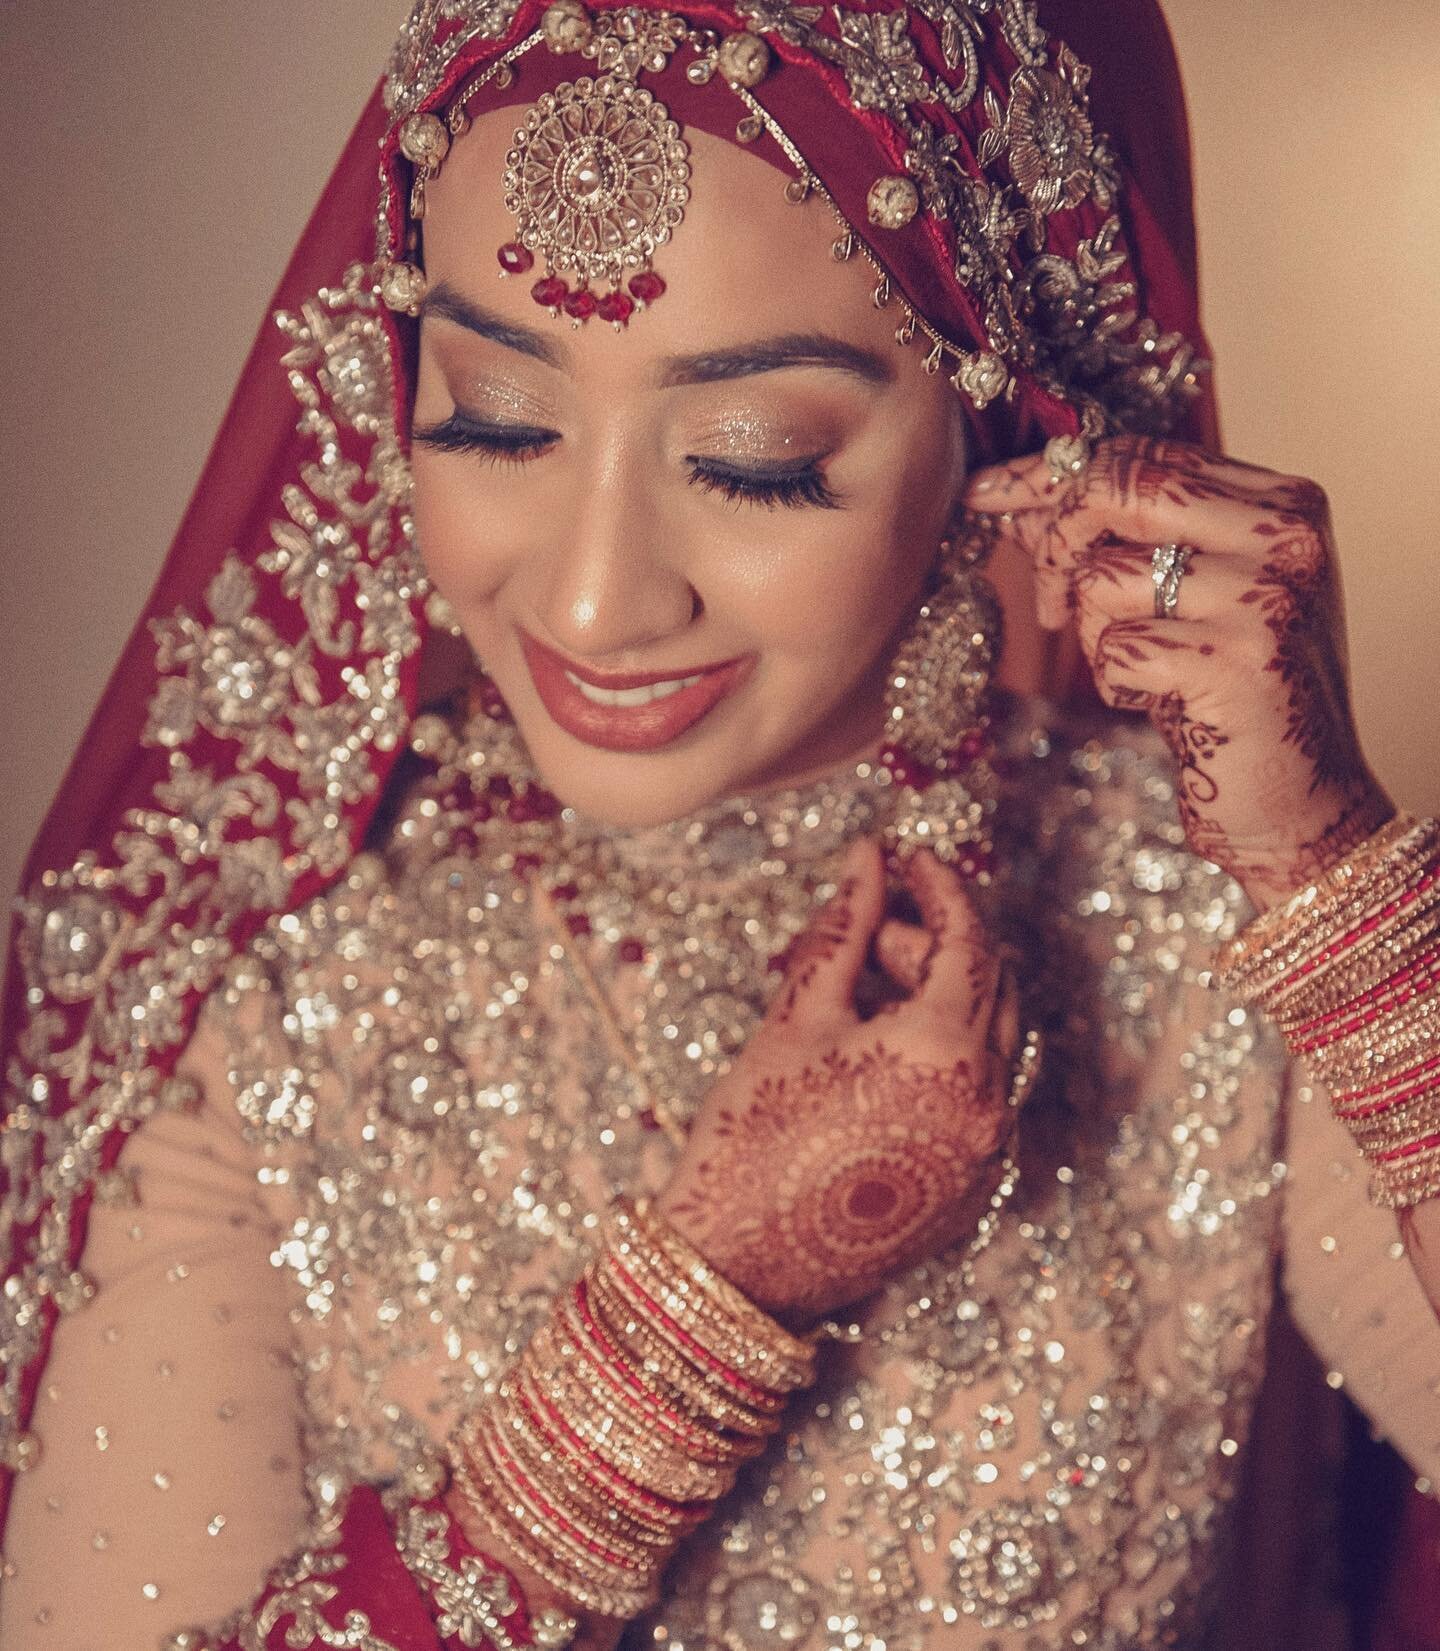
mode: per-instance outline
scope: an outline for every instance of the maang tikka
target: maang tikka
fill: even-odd
[[[650,261],[681,221],[689,193],[689,147],[667,108],[637,82],[641,71],[660,72],[689,33],[681,18],[629,8],[592,17],[580,0],[556,0],[543,15],[540,28],[552,52],[577,52],[595,62],[600,74],[562,83],[527,109],[507,156],[503,181],[506,208],[517,218],[517,237],[497,250],[502,273],[523,274],[543,258],[545,272],[531,287],[532,296],[555,315],[563,311],[577,326],[596,314],[619,330],[636,310],[656,301],[666,288]]]

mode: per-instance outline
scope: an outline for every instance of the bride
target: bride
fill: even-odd
[[[420,0],[289,270],[181,534],[32,853],[20,899],[6,1039],[5,1551],[0,1637],[7,1646],[907,1648],[1239,1646],[1235,1509],[1276,1297],[1417,1476],[1440,1472],[1433,1389],[1440,1349],[1439,825],[1398,815],[1364,763],[1349,710],[1335,551],[1320,489],[1220,455],[1197,320],[1182,100],[1164,26],[1146,1],[1068,8],[1061,39],[1028,0],[614,7],[563,0]]]

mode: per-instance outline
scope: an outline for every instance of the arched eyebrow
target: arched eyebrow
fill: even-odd
[[[894,378],[894,365],[890,358],[822,333],[792,333],[722,350],[714,350],[670,358],[662,367],[658,381],[662,387],[711,383],[796,367],[819,367],[840,370],[873,384],[890,384]]]
[[[892,358],[820,332],[788,333],[729,348],[668,357],[660,366],[655,382],[662,388],[721,382],[790,368],[821,367],[839,371],[880,386],[894,382],[895,366]],[[422,319],[437,317],[551,367],[568,371],[570,353],[544,332],[505,320],[443,282],[428,292],[419,311]]]
[[[431,317],[443,319],[519,353],[561,370],[568,368],[569,354],[549,336],[535,329],[509,322],[459,293],[445,282],[426,292],[419,311],[422,322]]]

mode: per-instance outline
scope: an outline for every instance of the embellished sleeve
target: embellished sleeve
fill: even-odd
[[[470,1546],[440,1495],[422,1501],[382,1494],[372,1486],[357,1487],[313,1542],[273,1570],[259,1599],[215,1633],[187,1632],[174,1637],[167,1651],[288,1651],[296,1645],[337,1645],[367,1651],[513,1651],[521,1647],[562,1647],[569,1635],[549,1613],[532,1622],[512,1574]]]
[[[469,1547],[431,1485],[386,1493],[364,1485],[326,1509],[324,1484],[306,1488],[304,1421],[290,1345],[289,1298],[273,1257],[279,1240],[260,1198],[253,1152],[228,1105],[226,1047],[207,1008],[178,1069],[171,1102],[143,1121],[95,1189],[75,1296],[58,1321],[11,1490],[0,1604],[0,1644],[43,1651],[151,1651],[159,1646],[263,1648],[316,1643],[399,1651],[535,1644],[517,1588],[505,1572]],[[68,1156],[57,1150],[47,1173],[64,1177]]]
[[[1378,1431],[1432,1487],[1440,1487],[1440,1323],[1408,1261],[1393,1212],[1375,1205],[1368,1199],[1366,1166],[1346,1128],[1332,1114],[1327,1091],[1295,1072],[1287,1101],[1286,1160],[1288,1168],[1284,1206],[1284,1284],[1293,1318],[1324,1364],[1331,1385],[1342,1385]]]

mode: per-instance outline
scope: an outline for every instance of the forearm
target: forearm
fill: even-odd
[[[1260,916],[1218,959],[1216,982],[1257,1006],[1281,1030],[1292,1053],[1328,1093],[1335,1116],[1343,1123],[1369,1167],[1372,1200],[1395,1211],[1406,1253],[1432,1305],[1440,1306],[1440,823],[1397,817],[1310,886]]]

